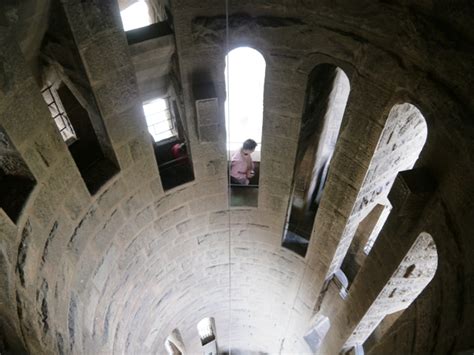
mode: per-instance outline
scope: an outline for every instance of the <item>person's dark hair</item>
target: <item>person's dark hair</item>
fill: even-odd
[[[254,150],[256,148],[257,144],[254,140],[250,139],[247,139],[243,144],[243,149],[250,150]]]

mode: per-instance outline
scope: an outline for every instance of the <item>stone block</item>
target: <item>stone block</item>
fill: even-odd
[[[65,12],[76,42],[79,47],[83,47],[96,38],[97,34],[104,32],[116,31],[122,27],[118,5],[115,1],[107,0],[103,1],[95,0],[85,2],[73,0],[62,1]]]
[[[176,226],[176,224],[186,219],[188,215],[188,210],[187,206],[181,206],[165,214],[160,218],[158,219],[157,223],[159,227],[163,230],[166,230],[172,227]]]
[[[147,129],[145,118],[142,105],[138,102],[134,105],[120,113],[115,114],[108,117],[108,131],[110,138],[114,145],[120,145],[130,140],[131,137],[147,136],[146,140],[151,146],[151,137]]]
[[[109,31],[97,33],[91,39],[80,46],[81,57],[87,72],[90,81],[93,86],[97,82],[109,79],[110,74],[118,70],[131,64],[131,60],[129,55],[127,42],[121,30],[117,29],[114,31]]]
[[[114,72],[113,78],[110,77],[93,87],[97,101],[98,106],[102,115],[105,119],[105,123],[113,115],[121,113],[140,103],[139,95],[133,68],[132,66],[128,66]]]
[[[105,284],[107,277],[111,273],[116,269],[116,265],[115,261],[118,257],[119,251],[113,244],[106,252],[105,256],[100,260],[99,265],[94,273],[93,278],[93,282],[97,289],[101,291]]]

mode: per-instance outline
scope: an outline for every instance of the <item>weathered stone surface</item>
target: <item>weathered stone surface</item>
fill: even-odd
[[[229,49],[248,45],[261,52],[267,63],[258,207],[229,208],[223,116],[209,133],[211,142],[200,142],[197,136],[193,82],[195,71],[208,71],[222,110],[225,97],[224,57],[226,53],[225,6],[221,0],[172,1],[173,34],[128,49],[115,0],[61,1],[80,55],[75,60],[84,67],[88,82],[110,140],[108,151],[116,155],[121,171],[92,196],[53,124],[39,91],[44,63],[37,57],[47,28],[48,2],[6,3],[11,28],[0,28],[0,124],[38,183],[15,225],[0,210],[0,350],[35,353],[162,353],[165,338],[177,327],[189,354],[202,352],[195,325],[204,317],[215,317],[220,349],[289,354],[310,352],[304,338],[325,280],[340,266],[360,222],[387,195],[398,172],[412,167],[421,150],[422,121],[409,103],[416,105],[426,120],[427,140],[416,164],[428,168],[438,184],[415,217],[410,204],[400,204],[404,215],[391,214],[349,290],[345,301],[331,283],[322,301],[321,312],[327,312],[332,324],[321,353],[338,353],[349,338],[348,346],[364,340],[386,311],[396,311],[418,297],[411,306],[389,323],[383,320],[368,351],[372,353],[451,353],[473,348],[472,337],[474,307],[472,303],[474,167],[472,114],[473,12],[471,4],[432,2],[408,4],[402,1],[243,1],[229,3]],[[296,152],[309,75],[316,65],[328,62],[344,70],[352,86],[321,203],[317,213],[308,253],[305,259],[280,246],[293,180]],[[173,86],[184,118],[196,177],[192,182],[164,192],[140,103]],[[434,259],[425,258],[413,267],[413,257],[403,258],[420,232],[431,234],[439,254],[437,271],[430,285],[418,296],[422,284],[433,272]],[[0,150],[9,149],[10,143],[0,135]],[[119,1],[124,7],[135,1]]]

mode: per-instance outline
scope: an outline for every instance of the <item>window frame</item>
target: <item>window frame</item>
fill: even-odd
[[[157,97],[142,103],[146,121],[148,131],[153,138],[153,144],[159,144],[162,142],[167,141],[174,138],[179,139],[181,138],[178,131],[177,126],[176,118],[172,109],[171,108],[171,100],[169,96],[164,97]],[[166,106],[165,110],[157,111],[147,115],[145,107],[147,105],[149,105],[158,100],[163,100]],[[160,124],[164,122],[168,122],[169,129],[159,132],[155,135],[151,130],[151,128]],[[168,113],[166,119],[162,119],[157,122],[150,124],[150,117],[160,114],[164,112]],[[161,139],[157,139],[158,135],[162,134],[170,131],[170,135]]]

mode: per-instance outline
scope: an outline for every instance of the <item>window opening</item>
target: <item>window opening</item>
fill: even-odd
[[[14,223],[16,223],[26,202],[36,183],[36,181],[26,164],[2,127],[0,125],[0,207]]]
[[[415,164],[422,150],[427,138],[427,125],[422,113],[413,105],[406,103],[394,105],[390,112],[370,164],[368,171],[356,202],[356,209],[351,214],[359,218],[354,218],[356,229],[344,258],[341,267],[349,276],[350,284],[354,280],[367,255],[369,254],[391,212],[391,205],[387,197],[397,175],[401,171],[411,170]]]
[[[183,126],[180,119],[176,103],[169,98],[158,98],[144,103],[143,107],[148,128],[152,141],[162,183],[163,189],[168,190],[194,180],[194,174],[192,161]]]
[[[143,0],[139,0],[120,12],[121,17],[124,31],[129,31],[135,29],[144,27],[150,25],[152,22],[151,16],[150,16],[148,4]]]
[[[388,200],[386,202],[383,206],[383,211],[381,212],[379,217],[375,225],[372,229],[371,231],[367,231],[369,236],[367,242],[364,247],[363,250],[365,255],[368,255],[372,249],[375,242],[383,226],[387,220],[390,213],[392,209],[392,206]]]
[[[64,83],[56,83],[53,85],[48,85],[42,92],[43,98],[48,106],[52,118],[63,139],[67,145],[72,156],[90,193],[93,194],[97,192],[101,186],[119,171],[112,149],[103,125],[97,116],[96,119],[97,122],[93,123],[89,113],[79,102],[74,95]],[[96,129],[100,132],[98,135]]]
[[[226,68],[225,75],[226,79],[227,97],[225,104],[225,110],[227,138],[227,146],[231,184],[231,197],[230,202],[231,206],[257,206],[258,200],[258,191],[263,112],[264,87],[266,62],[264,58],[257,50],[247,47],[239,47],[229,52],[226,58]]]
[[[217,355],[217,346],[215,328],[215,322],[213,317],[203,318],[197,325],[197,328],[203,349],[203,354]]]
[[[344,345],[343,349],[348,349],[359,344],[364,344],[369,337],[382,322],[387,317],[388,324],[384,325],[385,332],[416,299],[432,280],[436,272],[438,264],[438,255],[435,243],[431,235],[423,231],[417,238],[404,258],[398,267],[370,307],[350,337]],[[378,334],[380,337],[384,334]]]
[[[343,262],[341,268],[348,278],[350,285],[353,282],[363,262],[373,246],[377,237],[386,221],[392,208],[390,203],[387,198],[383,203],[377,204],[358,225],[353,241]]]
[[[148,129],[153,138],[155,142],[158,142],[176,135],[175,127],[174,126],[174,122],[171,117],[168,99],[159,98],[151,101],[147,103],[143,104],[143,107],[147,123]]]
[[[65,112],[60,100],[55,90],[53,90],[51,85],[42,90],[41,92],[50,112],[51,115],[57,127],[60,132],[63,139],[68,145],[72,144],[77,138],[69,118]]]
[[[335,148],[350,89],[349,79],[341,69],[331,64],[321,64],[316,67],[309,76],[305,107],[303,115],[298,144],[296,161],[294,171],[292,190],[283,237],[283,246],[305,257],[314,222],[321,201],[329,170],[331,161]]]

